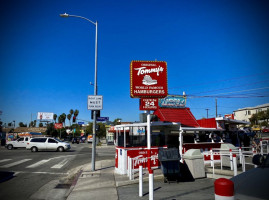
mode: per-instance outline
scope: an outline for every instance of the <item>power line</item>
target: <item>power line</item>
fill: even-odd
[[[183,88],[194,86],[209,85],[207,84],[215,83],[213,84],[220,82],[224,82],[234,80],[238,80],[243,78],[252,77],[263,75],[266,73],[259,73],[250,75],[235,77],[227,79],[217,80],[218,81],[214,80],[206,82],[202,82],[201,84],[201,82],[196,84],[183,85],[179,87],[168,88],[171,89],[176,89],[181,88],[185,87]]]

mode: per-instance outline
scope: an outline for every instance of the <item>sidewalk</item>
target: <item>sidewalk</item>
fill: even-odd
[[[115,169],[114,159],[112,160],[108,160],[96,161],[95,166],[96,171],[92,172],[91,169],[91,163],[83,166],[81,173],[79,173],[78,177],[72,185],[70,189],[70,193],[68,196],[67,200],[75,200],[80,199],[78,200],[98,199],[103,200],[107,199],[112,200],[118,200],[117,190],[116,187],[114,175],[114,167]]]
[[[135,174],[136,180],[131,180],[125,175],[121,175],[114,173],[115,165],[115,159],[108,160],[96,161],[96,172],[91,172],[91,163],[83,166],[81,171],[76,179],[71,186],[67,200],[75,200],[79,199],[82,200],[87,199],[108,200],[125,200],[148,199],[148,174],[147,169],[143,171],[144,175],[143,188],[143,197],[138,197],[138,174]],[[193,182],[165,183],[163,181],[163,176],[160,168],[159,169],[154,170],[154,199],[214,199],[214,179],[202,178],[204,179],[198,179]]]

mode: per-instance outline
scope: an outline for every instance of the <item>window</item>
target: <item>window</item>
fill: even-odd
[[[248,111],[248,115],[251,115],[251,111]]]
[[[26,136],[25,141],[28,141],[28,138]]]
[[[53,139],[48,139],[48,143],[56,143],[58,142]]]
[[[45,143],[47,139],[48,138],[34,138],[30,141],[33,142],[38,142]]]
[[[19,141],[24,141],[24,138],[20,138],[20,139],[17,140]]]

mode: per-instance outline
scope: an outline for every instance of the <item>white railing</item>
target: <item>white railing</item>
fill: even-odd
[[[205,156],[210,156],[210,164],[213,169],[213,177],[215,174],[215,163],[220,163],[221,171],[223,168],[223,156],[229,157],[230,161],[230,169],[234,172],[234,176],[238,175],[237,174],[237,158],[239,158],[239,162],[242,166],[242,171],[245,172],[246,170],[246,165],[252,165],[256,167],[253,163],[249,162],[245,162],[247,157],[252,158],[255,154],[259,153],[263,155],[264,154],[268,154],[269,152],[269,142],[266,140],[261,140],[260,143],[260,152],[257,152],[257,148],[253,146],[254,147],[242,147],[234,149],[226,150],[218,148],[213,148],[209,151],[206,151],[202,153]],[[214,159],[214,156],[220,156],[220,159]]]

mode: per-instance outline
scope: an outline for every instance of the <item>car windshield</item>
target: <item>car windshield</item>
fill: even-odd
[[[62,141],[56,138],[54,138],[56,141],[61,142],[62,142]]]

